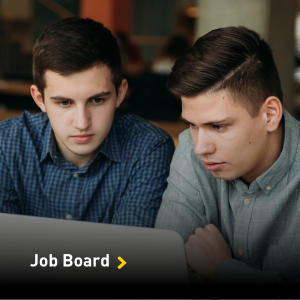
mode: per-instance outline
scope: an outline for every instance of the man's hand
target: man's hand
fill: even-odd
[[[193,270],[200,275],[209,280],[211,276],[216,267],[224,260],[232,258],[232,254],[230,246],[225,241],[223,237],[217,228],[213,224],[209,224],[204,228],[197,228],[194,235],[191,235],[185,245],[185,249],[188,263]]]

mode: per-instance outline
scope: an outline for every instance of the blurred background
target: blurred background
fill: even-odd
[[[125,99],[118,111],[119,115],[130,113],[139,115],[165,130],[173,137],[176,146],[179,133],[188,127],[180,121],[181,107],[180,100],[173,98],[165,88],[165,83],[173,65],[180,55],[193,45],[197,38],[213,29],[221,27],[243,25],[259,32],[271,45],[280,76],[284,95],[284,107],[300,121],[300,0],[133,0],[0,0],[0,121],[20,115],[24,109],[34,113],[40,111],[30,96],[30,86],[32,82],[32,48],[37,37],[51,24],[62,19],[74,16],[93,19],[102,23],[109,28],[117,39],[121,52],[124,74],[129,83],[129,89]]]

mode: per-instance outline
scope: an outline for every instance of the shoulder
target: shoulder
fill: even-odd
[[[29,140],[33,142],[37,142],[43,139],[45,129],[48,124],[48,118],[46,114],[42,113],[32,114],[27,111],[24,111],[21,116],[17,117],[11,118],[0,123],[0,145],[2,146],[6,145],[8,147],[12,145],[22,144],[23,143],[27,143]]]
[[[284,111],[284,141],[283,150],[281,154],[281,156],[285,156],[287,160],[289,160],[293,167],[300,167],[300,154],[299,156],[300,150],[300,122],[293,117],[285,110]]]
[[[39,127],[43,124],[47,123],[48,119],[47,114],[41,112],[41,113],[32,114],[27,111],[25,111],[18,117],[14,117],[1,122],[0,123],[0,132],[2,133],[14,131],[16,129],[24,128],[24,127],[33,129],[33,127]]]
[[[188,168],[199,164],[201,161],[200,157],[195,154],[194,151],[194,146],[192,138],[189,129],[184,130],[179,136],[179,142],[176,149],[172,163],[173,167],[176,169],[182,169],[182,167],[188,167]]]
[[[135,115],[124,115],[116,120],[116,126],[118,137],[118,139],[121,143],[123,145],[131,143],[135,144],[139,144],[142,146],[154,146],[158,144],[166,143],[170,143],[174,146],[173,140],[168,133],[154,125],[149,122],[143,118]]]

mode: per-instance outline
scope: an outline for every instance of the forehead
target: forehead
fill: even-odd
[[[192,98],[190,97],[182,97],[182,117],[187,120],[193,123],[196,122],[205,123],[209,122],[213,119],[220,119],[228,117],[236,117],[248,113],[245,108],[235,102],[234,101],[232,95],[226,90],[222,90],[215,92],[210,92],[202,94]]]
[[[80,87],[84,85],[88,86],[97,85],[113,85],[111,72],[109,68],[105,65],[96,65],[86,70],[78,72],[65,76],[47,69],[44,76],[46,88],[58,88],[65,87],[71,85],[75,87],[80,85]]]

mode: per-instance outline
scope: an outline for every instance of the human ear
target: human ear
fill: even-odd
[[[116,103],[116,108],[118,108],[124,99],[128,88],[128,83],[126,79],[123,79],[121,84],[118,90],[117,102]]]
[[[282,118],[283,110],[281,102],[278,98],[274,96],[271,96],[266,99],[264,104],[264,108],[267,118],[266,127],[267,125],[267,132],[271,132],[275,131],[278,127]]]
[[[31,93],[32,97],[39,108],[44,112],[46,112],[46,108],[44,103],[42,94],[41,93],[36,85],[32,85],[30,88]]]

